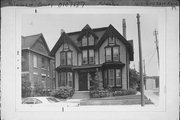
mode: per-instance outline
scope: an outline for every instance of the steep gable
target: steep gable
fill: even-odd
[[[126,47],[130,54],[130,60],[131,60],[135,59],[133,57],[134,52],[133,51],[133,45],[128,42],[114,27],[110,24],[108,27],[94,28],[92,29],[88,24],[80,31],[78,31],[69,33],[65,33],[65,35],[67,39],[70,44],[74,44],[72,45],[80,52],[81,50],[79,49],[80,45],[79,39],[80,40],[81,40],[83,36],[83,35],[87,34],[88,31],[90,33],[96,38],[95,49],[98,49],[100,47],[107,37],[115,35]],[[62,38],[62,34],[61,36],[58,40],[54,47],[53,48],[50,53],[51,56],[54,56],[56,51],[57,51],[60,46],[61,45],[63,41],[61,40]],[[131,42],[132,44],[132,41]]]
[[[79,35],[77,39],[78,41],[81,40],[84,35],[86,35],[86,36],[90,34],[92,34],[95,39],[99,38],[97,36],[88,24],[81,30],[81,33],[80,31]]]
[[[34,51],[48,55],[50,51],[49,50],[48,46],[44,38],[42,33],[36,35],[26,36],[27,37],[22,36],[22,46],[21,44],[22,48],[23,49],[30,49]]]
[[[55,54],[59,48],[63,43],[71,44],[78,52],[81,52],[77,45],[73,42],[75,41],[72,41],[70,37],[64,32],[63,32],[61,36],[58,40],[53,48],[50,53],[50,56],[55,56]]]
[[[36,41],[31,48],[32,50],[45,54],[49,54],[49,51],[46,47],[46,46],[41,37],[37,40]]]

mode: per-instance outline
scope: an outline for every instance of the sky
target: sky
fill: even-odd
[[[27,36],[42,33],[48,45],[50,50],[51,50],[57,41],[60,36],[61,32],[61,29],[64,29],[66,33],[70,32],[81,31],[82,28],[87,24],[89,24],[91,28],[97,28],[110,26],[108,25],[111,24],[122,34],[122,19],[126,19],[126,36],[127,40],[133,40],[134,44],[134,61],[131,62],[130,65],[131,68],[135,68],[138,72],[139,70],[139,59],[138,38],[137,21],[136,14],[37,14],[25,14],[22,18],[22,36]],[[152,76],[159,75],[158,64],[157,54],[155,42],[155,37],[153,33],[156,28],[158,31],[158,16],[154,14],[141,14],[140,17],[140,23],[142,47],[142,59],[145,60],[145,70],[147,75]]]

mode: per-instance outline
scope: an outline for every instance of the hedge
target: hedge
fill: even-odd
[[[97,98],[106,97],[110,96],[110,92],[108,90],[102,89],[98,89],[96,90],[92,90],[88,93],[90,93],[90,97],[93,98]]]
[[[63,87],[59,87],[58,89],[53,90],[50,94],[51,96],[62,99],[65,99],[73,96],[74,92],[74,89],[70,87],[64,86]]]

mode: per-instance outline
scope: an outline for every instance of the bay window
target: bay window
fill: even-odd
[[[61,72],[60,77],[60,86],[65,86],[66,84],[66,72]]]
[[[113,87],[114,85],[114,69],[109,69],[108,72],[109,80],[108,78],[109,81],[108,82],[109,84],[108,85],[109,87]]]
[[[120,69],[116,69],[116,86],[121,86],[121,70]]]
[[[121,78],[122,74],[121,76],[122,72],[121,74],[121,69],[107,69],[105,70],[104,71],[104,86],[107,87],[121,87],[122,85],[122,76]]]
[[[73,87],[73,81],[72,72],[67,72],[67,86],[72,87]]]
[[[60,72],[59,75],[59,80],[58,84],[59,88],[61,86],[66,86],[73,87],[73,73],[71,72]]]

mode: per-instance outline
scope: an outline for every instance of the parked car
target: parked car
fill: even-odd
[[[37,105],[51,105],[60,106],[67,107],[74,106],[72,107],[76,106],[80,106],[79,105],[78,103],[72,103],[65,101],[63,101],[57,98],[49,96],[43,97],[45,96],[41,97],[28,97],[22,100],[22,104],[26,104]]]

